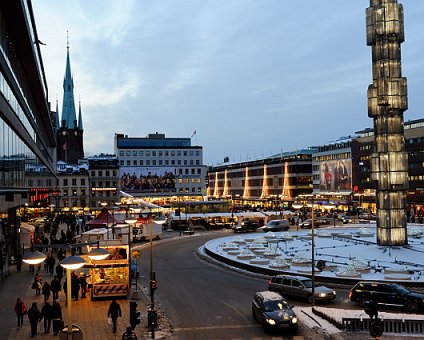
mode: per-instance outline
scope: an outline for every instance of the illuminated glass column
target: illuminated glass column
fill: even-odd
[[[366,11],[367,43],[372,49],[372,70],[373,82],[368,88],[368,116],[373,118],[375,146],[371,161],[372,180],[376,181],[377,227],[377,244],[386,246],[407,245],[407,239],[405,209],[406,203],[406,193],[408,188],[407,155],[405,151],[403,113],[407,108],[407,79],[401,75],[401,44],[404,40],[404,30],[403,7],[394,0],[370,0],[370,6]]]

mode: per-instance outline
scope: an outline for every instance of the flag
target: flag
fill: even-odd
[[[191,138],[193,138],[196,134],[196,130],[194,130],[193,135],[192,133]]]

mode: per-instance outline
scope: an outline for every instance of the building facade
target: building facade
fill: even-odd
[[[316,149],[310,149],[283,153],[266,158],[243,162],[233,163],[227,162],[210,168],[208,174],[208,197],[212,199],[226,199],[231,198],[237,205],[260,206],[273,206],[278,205],[282,202],[288,205],[299,195],[312,193],[312,156]]]
[[[32,7],[30,1],[2,1],[0,5],[0,133],[0,235],[0,269],[3,271],[7,263],[3,263],[3,255],[14,256],[20,251],[19,236],[19,229],[22,207],[29,205],[30,177],[31,173],[39,173],[47,179],[40,187],[46,196],[51,188],[44,186],[49,183],[53,183],[56,159],[56,139],[53,128],[54,118],[48,102],[48,91]]]
[[[113,155],[100,155],[98,156],[88,157],[89,175],[89,186],[90,196],[89,201],[90,209],[95,210],[100,210],[104,207],[109,208],[113,208],[116,204],[120,202],[121,193],[120,188],[120,172],[118,159]]]
[[[147,135],[145,138],[131,137],[121,134],[115,134],[114,151],[118,158],[121,174],[121,190],[131,195],[138,196],[175,195],[198,196],[204,196],[206,192],[205,181],[208,167],[203,164],[203,146],[191,146],[191,138],[169,138],[162,134],[156,133]]]

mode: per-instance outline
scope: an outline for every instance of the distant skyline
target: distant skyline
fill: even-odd
[[[216,0],[212,1],[178,0],[149,1],[137,0],[110,1],[106,0],[82,1],[32,0],[39,40],[46,44],[40,46],[49,90],[49,101],[55,111],[57,98],[61,115],[66,57],[67,30],[69,34],[71,69],[73,75],[76,106],[81,99],[84,130],[84,146],[86,157],[101,153],[113,153],[113,139],[116,132],[133,137],[144,137],[151,133],[165,133],[167,137],[189,137],[193,135],[192,144],[203,146],[204,163],[210,165],[221,163],[227,156],[232,163],[327,143],[373,125],[367,114],[367,87],[372,82],[371,65],[371,49],[366,45],[365,12],[370,0],[306,0],[301,2],[282,0]],[[405,41],[402,45],[402,73],[408,80],[409,109],[404,113],[405,121],[424,118],[424,35],[424,1],[403,0],[405,20]]]

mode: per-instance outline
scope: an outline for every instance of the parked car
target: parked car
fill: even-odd
[[[265,330],[274,330],[289,329],[296,330],[298,325],[298,320],[296,314],[280,294],[273,292],[264,291],[255,293],[252,303],[252,315],[254,319],[260,323]]]
[[[353,221],[351,217],[346,215],[339,215],[338,220],[342,222],[344,224],[348,224],[353,223]]]
[[[399,306],[410,312],[415,312],[424,307],[424,294],[412,291],[398,284],[392,283],[368,282],[359,282],[349,291],[349,298],[351,301],[359,303],[361,307],[365,308],[368,302],[372,300],[379,305]]]
[[[284,219],[279,219],[281,220],[272,220],[268,222],[268,223],[261,227],[259,229],[265,232],[274,231],[287,231],[289,228],[289,221]]]
[[[326,217],[319,217],[317,220],[318,224],[321,225],[329,225],[330,223],[330,219]]]
[[[306,219],[306,220],[300,223],[299,222],[299,227],[302,228],[306,229],[307,228],[312,228],[312,219]],[[314,227],[319,227],[319,225],[318,220],[315,220],[314,218]]]
[[[256,222],[249,220],[245,220],[240,224],[233,226],[234,233],[235,232],[243,232],[256,231],[259,226],[260,225]]]
[[[286,297],[290,296],[296,298],[304,299],[311,303],[312,303],[312,280],[308,277],[285,275],[275,275],[269,281],[268,286],[268,290],[277,292]],[[336,292],[328,287],[319,285],[315,285],[314,294],[315,292],[315,302],[328,302],[336,298]]]

